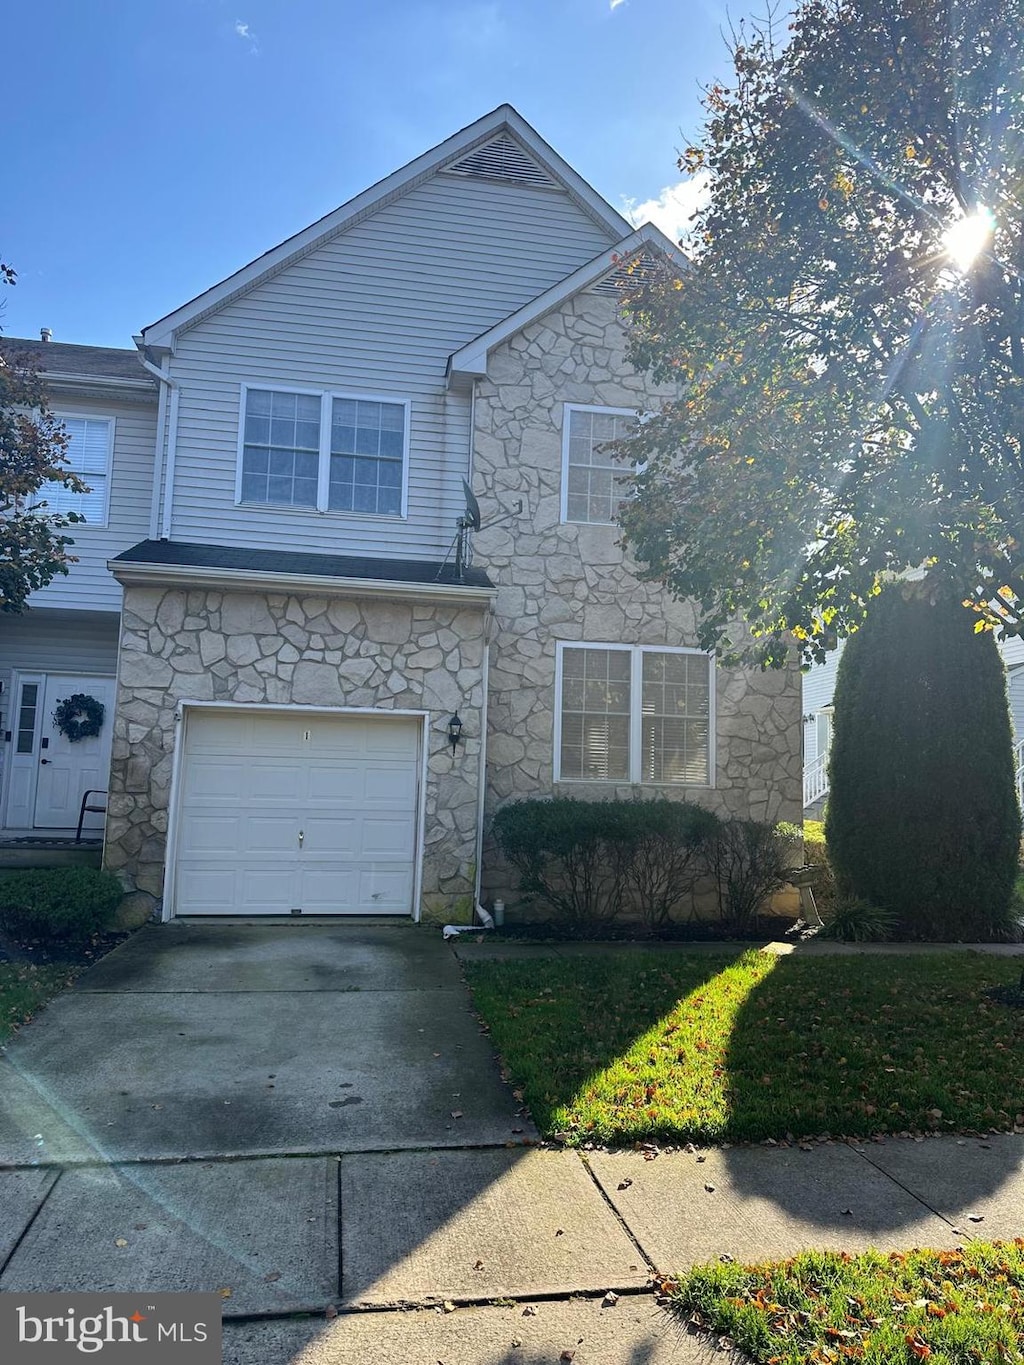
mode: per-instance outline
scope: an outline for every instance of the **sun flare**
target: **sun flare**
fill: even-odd
[[[947,255],[960,272],[965,274],[971,269],[981,252],[985,250],[991,240],[995,224],[991,211],[981,205],[974,212],[955,221],[943,234],[942,243]]]

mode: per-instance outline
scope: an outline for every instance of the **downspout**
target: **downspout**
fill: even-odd
[[[180,391],[178,382],[163,370],[154,365],[142,351],[139,356],[143,367],[161,383],[158,423],[161,438],[158,444],[156,467],[154,473],[154,502],[152,510],[150,530],[151,538],[156,538],[158,530],[160,539],[166,540],[170,539]],[[161,420],[166,410],[166,472],[162,516],[158,521],[157,512],[160,477],[163,472],[163,426]],[[165,395],[169,391],[169,403],[165,405]]]
[[[494,618],[492,610],[487,616],[483,642],[481,727],[478,772],[478,799],[477,803],[474,902],[475,913],[480,923],[466,926],[445,925],[442,933],[446,940],[465,932],[477,932],[481,929],[494,929],[494,919],[481,903],[482,869],[483,850],[489,691],[489,652],[491,631]],[[474,379],[471,391],[469,459],[469,481],[472,486],[475,427],[476,383]]]

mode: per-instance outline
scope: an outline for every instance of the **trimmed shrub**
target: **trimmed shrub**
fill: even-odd
[[[843,898],[836,902],[826,926],[821,932],[823,937],[850,942],[882,942],[890,940],[897,925],[896,916],[890,911],[859,898]]]
[[[717,835],[721,822],[714,813],[694,803],[661,799],[622,803],[625,822],[633,827],[625,870],[625,881],[630,890],[633,905],[653,932],[666,928],[685,906],[692,917],[695,912],[694,893],[699,882],[707,876],[709,850]]]
[[[773,826],[750,820],[730,819],[721,822],[708,850],[709,869],[717,885],[721,918],[739,935],[747,935],[764,903],[786,884],[800,846],[802,831],[798,826],[787,824]]]
[[[26,938],[52,939],[79,942],[106,928],[124,893],[114,874],[91,868],[55,868],[8,872],[0,876],[0,923],[13,935]]]
[[[840,893],[889,908],[897,917],[900,935],[949,941],[991,936],[1007,923],[1020,845],[1020,817],[1014,780],[1011,730],[1002,662],[991,633],[974,633],[973,618],[955,599],[922,597],[922,584],[896,584],[885,588],[872,604],[865,624],[848,642],[838,669],[826,829],[828,852]]]
[[[720,823],[713,813],[692,803],[667,799],[589,802],[570,797],[547,800],[526,800],[503,807],[494,818],[493,833],[504,856],[519,874],[521,891],[546,903],[560,919],[573,926],[608,923],[624,912],[636,913],[653,929],[664,928],[683,906],[693,907],[693,894],[698,881],[708,873],[706,850]]]

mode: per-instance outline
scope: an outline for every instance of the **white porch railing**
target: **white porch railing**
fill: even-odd
[[[1020,804],[1024,809],[1024,739],[1013,746],[1016,785]]]
[[[822,754],[804,767],[803,776],[803,803],[804,809],[812,805],[826,795],[829,789],[828,776],[828,754]]]

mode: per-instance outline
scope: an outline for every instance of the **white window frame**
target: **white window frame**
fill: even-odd
[[[374,524],[407,520],[412,400],[406,396],[299,387],[271,381],[245,381],[240,384],[235,494],[235,505],[251,509],[261,509],[275,513],[304,514],[314,513],[336,517],[369,521]],[[308,507],[244,500],[242,491],[247,395],[250,390],[295,394],[320,398],[320,438],[316,505]],[[330,482],[331,434],[333,403],[337,399],[384,403],[404,407],[401,497],[401,508],[399,513],[374,513],[334,509],[328,507]]]
[[[103,477],[105,483],[101,519],[97,520],[88,519],[76,524],[73,532],[77,535],[84,528],[106,528],[109,522],[110,497],[113,472],[113,458],[116,424],[116,418],[112,415],[93,412],[89,413],[61,409],[52,411],[52,415],[58,422],[65,423],[69,420],[78,420],[107,423],[108,437],[106,467]],[[68,462],[68,471],[77,474],[88,486],[88,475],[75,470]],[[48,501],[45,483],[34,495]],[[49,507],[40,510],[45,514],[53,513],[55,509]]]
[[[562,429],[562,453],[560,511],[560,522],[577,525],[617,527],[617,522],[591,521],[576,521],[568,516],[568,496],[571,413],[582,412],[615,416],[629,417],[639,422],[643,422],[643,416],[634,408],[623,408],[606,405],[571,403],[567,402],[563,404]],[[635,474],[641,467],[641,462],[635,461],[632,468]],[[624,473],[628,472],[629,467],[624,463],[620,466]]]
[[[714,657],[703,650],[691,647],[633,645],[596,641],[556,641],[553,753],[553,782],[577,785],[634,785],[660,790],[677,790],[712,789],[716,786],[716,671]],[[563,677],[563,656],[567,649],[585,649],[625,652],[631,655],[630,690],[629,771],[627,777],[606,779],[561,777],[561,762]],[[695,655],[707,660],[709,675],[708,752],[708,781],[704,783],[654,783],[643,781],[640,775],[642,764],[642,672],[644,655],[657,653]]]

